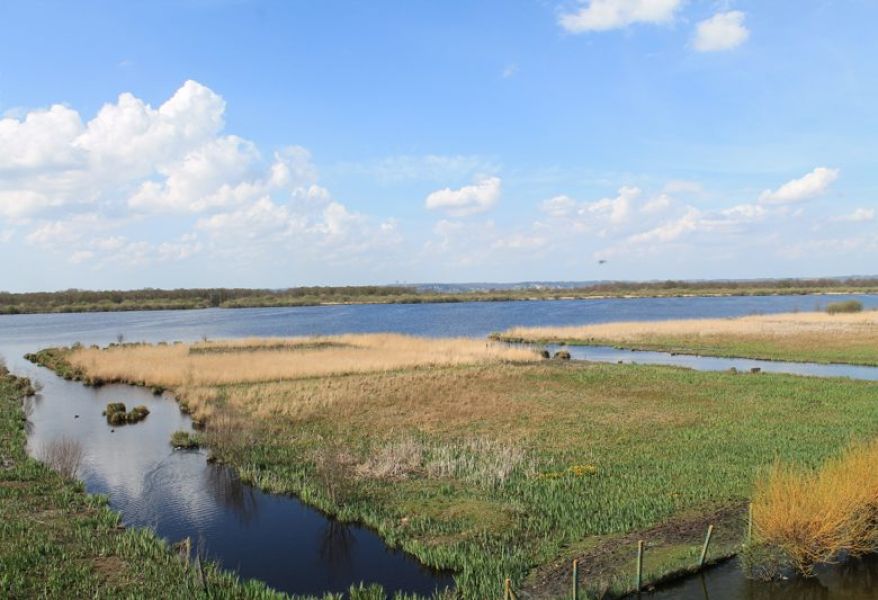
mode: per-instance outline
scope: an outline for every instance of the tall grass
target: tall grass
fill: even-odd
[[[534,343],[559,342],[584,345],[607,345],[636,349],[675,352],[713,356],[739,357],[812,362],[878,365],[878,310],[856,313],[834,313],[820,312],[759,315],[722,319],[694,319],[659,321],[607,323],[583,326],[553,327],[516,327],[492,336],[499,340]]]
[[[863,305],[861,301],[854,300],[844,301],[827,304],[826,312],[831,315],[843,313],[858,313],[863,311]]]
[[[775,464],[765,477],[757,482],[753,503],[753,519],[757,544],[777,551],[798,572],[809,575],[817,565],[835,562],[845,557],[858,556],[878,550],[878,439],[869,443],[855,445],[839,456],[830,459],[817,469],[781,463]]]
[[[74,350],[68,360],[75,370],[86,371],[91,380],[99,382],[128,381],[169,388],[184,385],[206,385],[275,381],[351,373],[377,372],[416,367],[539,360],[539,354],[528,349],[511,348],[503,344],[471,339],[431,339],[392,334],[369,334],[283,340],[246,340],[242,342],[204,342],[196,344],[154,345],[135,344],[112,347],[108,349],[80,348]]]

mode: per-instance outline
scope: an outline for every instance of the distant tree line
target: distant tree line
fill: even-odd
[[[721,293],[754,295],[829,292],[878,292],[878,277],[849,278],[773,279],[747,280],[672,280],[643,282],[615,281],[601,282],[570,288],[547,287],[543,288],[440,291],[420,290],[415,286],[317,286],[280,289],[218,288],[114,290],[98,291],[73,289],[54,292],[0,293],[0,314],[59,312],[79,312],[186,309],[218,307],[232,308],[282,306],[300,306],[330,303],[411,303],[434,302],[499,301],[538,298],[556,298],[624,295],[663,296],[686,293],[701,294]]]

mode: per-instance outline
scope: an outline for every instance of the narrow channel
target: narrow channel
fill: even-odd
[[[563,349],[569,352],[572,359],[596,362],[632,364],[650,364],[683,367],[701,371],[727,371],[733,369],[743,373],[756,369],[762,372],[791,374],[805,376],[828,377],[842,377],[873,381],[878,380],[878,367],[838,364],[827,364],[762,360],[757,359],[714,357],[651,351],[629,350],[605,346],[547,345],[550,353]]]
[[[108,494],[111,507],[121,514],[125,526],[150,528],[171,543],[190,537],[194,548],[245,579],[260,579],[277,590],[289,593],[322,595],[327,592],[343,592],[358,582],[379,583],[389,592],[431,594],[434,590],[453,586],[453,576],[426,568],[412,556],[388,547],[374,531],[359,525],[339,522],[293,497],[267,494],[241,482],[232,469],[209,464],[201,451],[174,451],[168,442],[173,431],[192,429],[192,424],[170,396],[154,396],[149,390],[125,385],[109,385],[97,389],[61,379],[45,368],[28,369],[43,388],[34,400],[28,444],[30,455],[38,456],[44,443],[64,435],[82,443],[85,457],[80,476],[88,493]],[[101,413],[108,402],[123,402],[130,406],[145,404],[151,412],[144,422],[134,425],[110,427]]]

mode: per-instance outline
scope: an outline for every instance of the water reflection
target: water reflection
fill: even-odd
[[[845,377],[866,380],[878,380],[878,367],[837,364],[825,364],[761,360],[757,359],[712,357],[649,351],[626,350],[604,346],[564,346],[573,359],[599,362],[633,364],[649,364],[679,366],[702,371],[726,371],[733,369],[744,374],[754,368],[764,372],[826,377]],[[557,345],[549,345],[549,349],[552,354],[562,347]]]
[[[767,582],[747,579],[737,562],[733,560],[708,570],[703,573],[660,588],[656,592],[640,594],[642,598],[650,600],[867,600],[878,598],[878,557],[871,556],[860,559],[849,560],[843,564],[818,569],[815,578],[792,578],[788,580]]]
[[[204,554],[245,578],[257,578],[282,591],[303,595],[342,592],[361,581],[379,583],[390,591],[430,595],[435,589],[453,585],[452,575],[428,570],[410,555],[388,548],[376,533],[362,526],[341,524],[292,497],[267,494],[242,483],[235,470],[206,462],[206,455],[198,451],[174,451],[169,444],[172,431],[191,430],[191,423],[170,397],[155,397],[148,390],[111,384],[97,389],[61,379],[44,369],[28,368],[45,383],[42,398],[34,398],[32,415],[33,429],[27,440],[32,453],[53,439],[63,436],[79,440],[86,452],[81,475],[89,492],[109,495],[111,507],[120,512],[126,526],[153,528],[158,535],[173,543],[189,537]],[[138,424],[111,428],[101,413],[108,402],[146,405],[150,411],[149,418]]]
[[[328,521],[323,528],[320,544],[320,556],[334,571],[345,570],[350,567],[352,553],[356,541],[349,524],[336,521]]]
[[[236,471],[225,466],[208,464],[204,470],[205,488],[219,504],[227,509],[236,516],[241,525],[246,525],[258,516],[259,506],[254,488],[242,483]]]

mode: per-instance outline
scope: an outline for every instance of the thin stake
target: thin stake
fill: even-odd
[[[705,563],[712,534],[714,527],[713,525],[709,525],[704,543],[701,554],[699,564],[699,568],[703,567]]]
[[[753,519],[753,503],[749,503],[748,518],[747,541],[748,545],[752,543]]]
[[[578,600],[579,583],[578,570],[578,560],[573,560],[572,567],[572,596],[573,600]]]
[[[636,591],[640,593],[642,586],[643,559],[644,547],[644,541],[640,540],[638,543],[637,561],[636,572]]]

